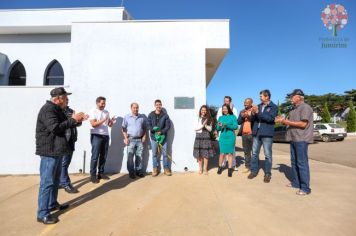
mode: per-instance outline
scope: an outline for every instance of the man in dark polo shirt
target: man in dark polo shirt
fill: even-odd
[[[290,141],[291,162],[292,170],[292,182],[286,186],[300,189],[295,193],[303,196],[311,193],[310,184],[310,175],[308,159],[308,145],[313,142],[313,110],[308,104],[304,103],[304,92],[300,89],[295,89],[292,93],[288,94],[294,107],[292,111],[290,111],[288,119],[281,117],[277,117],[275,121],[283,124],[287,126],[287,132],[286,137],[287,141]]]

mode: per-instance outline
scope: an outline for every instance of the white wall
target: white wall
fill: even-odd
[[[154,109],[153,104],[155,99],[160,98],[172,120],[174,127],[171,131],[170,136],[173,140],[172,147],[172,155],[177,165],[172,166],[172,170],[183,171],[184,167],[195,169],[196,163],[192,156],[193,143],[195,135],[193,129],[198,107],[206,102],[205,87],[205,48],[196,26],[190,28],[190,24],[168,23],[142,23],[122,24],[118,23],[104,24],[74,24],[72,28],[72,43],[71,87],[73,91],[72,102],[78,107],[87,111],[95,105],[95,98],[100,95],[107,97],[107,108],[113,114],[122,117],[130,111],[130,103],[135,101],[139,103],[141,113],[147,114]],[[119,123],[112,130],[112,147],[108,160],[107,170],[116,172],[121,171],[126,172],[126,150],[123,146]],[[195,97],[195,110],[174,110],[174,96]],[[89,125],[85,125],[81,128],[77,148],[80,153],[84,150],[90,152],[89,133]],[[151,154],[149,158],[148,170],[152,170]]]
[[[24,65],[26,72],[26,86],[43,86],[44,75],[47,67],[52,60],[55,59],[61,64],[64,70],[65,80],[64,79],[65,84],[68,84],[70,63],[70,34],[39,34],[35,35],[0,35],[0,53],[7,55],[8,61],[6,68],[7,73],[2,77],[0,77],[0,85],[8,85],[8,70],[11,64],[18,60]]]
[[[29,26],[47,26],[70,25],[75,21],[119,21],[123,20],[123,16],[124,8],[118,7],[89,7],[87,8],[67,8],[35,9],[8,9],[0,10],[0,27]]]
[[[0,86],[0,99],[2,102],[2,106],[0,112],[2,127],[2,134],[0,137],[0,174],[22,174],[39,173],[39,157],[35,156],[35,130],[37,115],[40,108],[49,97],[49,92],[53,87],[30,88],[28,87],[6,87]]]
[[[160,97],[174,125],[169,135],[172,145],[172,156],[176,163],[171,169],[182,172],[185,166],[192,170],[197,169],[197,165],[192,155],[195,134],[193,128],[196,120],[199,107],[206,102],[206,87],[205,56],[206,48],[228,48],[228,22],[168,22],[99,23],[75,23],[72,27],[71,42],[41,42],[43,35],[32,36],[32,41],[27,38],[12,36],[4,37],[0,35],[0,52],[8,55],[10,61],[18,59],[25,65],[29,85],[42,85],[44,71],[48,63],[53,59],[60,61],[65,72],[65,84],[71,85],[66,89],[74,93],[70,97],[70,106],[78,111],[88,111],[95,106],[95,98],[100,95],[107,97],[107,108],[112,114],[121,118],[130,111],[130,103],[134,101],[140,103],[140,112],[146,114],[153,110],[153,101]],[[2,122],[7,125],[1,128],[5,135],[0,136],[1,150],[0,174],[38,173],[39,160],[35,155],[35,128],[37,113],[49,96],[50,87],[0,87],[0,100],[5,102],[0,114]],[[112,130],[107,170],[111,172],[126,172],[126,157],[120,130],[121,123],[117,123]],[[79,138],[69,172],[77,172],[82,166],[83,150],[87,151],[86,171],[89,171],[90,155],[89,124],[85,123],[79,130]],[[195,110],[174,110],[174,98],[177,96],[195,97]],[[151,158],[147,148],[145,153],[148,158],[148,172],[152,169]],[[20,41],[15,43],[10,40]]]

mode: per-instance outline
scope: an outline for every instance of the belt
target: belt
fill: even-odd
[[[93,133],[90,135],[93,135],[101,137],[109,137],[109,135],[106,135]]]

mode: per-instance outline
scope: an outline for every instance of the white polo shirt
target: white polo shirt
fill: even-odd
[[[110,118],[109,112],[106,110],[100,110],[96,108],[93,108],[89,113],[89,120],[94,120],[98,121],[103,119],[107,119],[107,121],[95,128],[92,127],[90,131],[91,131],[91,135],[92,134],[106,135],[109,136],[108,122]]]
[[[221,106],[218,110],[216,118],[218,120],[219,117],[223,115],[222,112],[222,108]],[[237,110],[234,106],[232,110],[234,116],[238,117]]]

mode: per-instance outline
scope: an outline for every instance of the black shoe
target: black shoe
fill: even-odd
[[[222,172],[223,168],[222,167],[218,167],[217,175],[218,173],[219,175],[223,173]]]
[[[59,210],[60,211],[65,210],[69,208],[69,204],[65,204],[61,205],[59,204],[49,209],[50,211],[54,211]]]
[[[39,222],[45,224],[54,224],[58,222],[59,221],[57,217],[54,217],[50,215],[49,215],[47,216],[46,216],[42,218],[37,218],[37,222]]]
[[[79,191],[70,184],[71,185],[69,185],[65,187],[64,186],[64,190],[68,193],[78,193]]]
[[[136,176],[140,177],[141,178],[145,177],[144,176],[144,174],[140,172],[135,174],[137,175]]]
[[[258,175],[254,173],[250,173],[248,176],[248,179],[252,179],[256,177]]]
[[[109,180],[110,178],[104,174],[98,174],[98,175],[97,179],[100,180],[101,179],[105,180]]]
[[[232,177],[232,174],[234,170],[233,168],[228,168],[228,177]]]
[[[269,183],[271,179],[271,175],[267,174],[264,176],[264,181],[265,183]]]
[[[92,183],[99,183],[99,180],[95,177],[97,176],[91,176],[90,179]]]
[[[135,179],[136,177],[134,173],[129,173],[129,177],[132,179]]]

